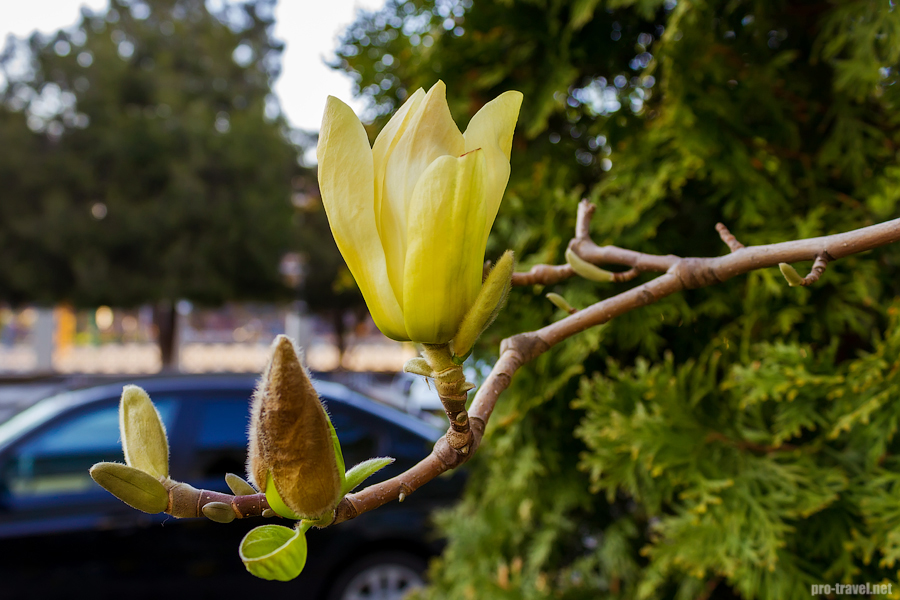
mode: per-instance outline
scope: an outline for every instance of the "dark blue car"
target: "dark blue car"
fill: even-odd
[[[394,599],[421,582],[427,559],[440,549],[428,528],[429,512],[459,496],[460,476],[440,478],[410,496],[404,504],[394,503],[345,523],[308,533],[309,559],[301,577],[288,583],[262,581],[246,572],[238,556],[238,544],[248,529],[273,520],[251,519],[219,524],[202,519],[177,520],[167,515],[149,515],[130,508],[97,486],[88,475],[89,466],[101,461],[123,461],[118,428],[118,401],[123,387],[119,382],[63,393],[44,399],[0,426],[0,592],[1,598],[108,597],[234,597],[248,593],[254,597],[326,600]],[[130,381],[149,392],[166,425],[169,437],[171,477],[201,488],[228,491],[223,478],[226,472],[244,474],[249,402],[257,378],[250,376],[179,376]],[[371,400],[335,383],[315,382],[338,433],[348,467],[373,456],[394,456],[397,462],[377,474],[369,483],[395,476],[428,454],[442,431],[418,419]]]

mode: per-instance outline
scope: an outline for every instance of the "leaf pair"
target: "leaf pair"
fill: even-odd
[[[170,504],[169,493],[163,482],[168,481],[168,444],[164,424],[146,392],[137,386],[129,385],[124,388],[120,403],[119,416],[120,432],[126,464],[107,462],[96,463],[90,470],[91,477],[102,487],[133,508],[149,513],[165,512]]]

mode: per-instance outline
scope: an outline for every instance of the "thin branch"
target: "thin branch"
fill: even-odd
[[[597,265],[606,264],[616,264],[636,268],[641,271],[664,272],[671,268],[680,258],[674,255],[654,255],[621,248],[614,246],[598,246],[592,241],[589,231],[590,220],[594,211],[594,205],[584,199],[579,203],[576,224],[576,235],[569,243],[568,247],[585,260]]]
[[[722,240],[729,248],[732,253],[745,247],[742,243],[738,241],[730,231],[723,223],[719,222],[715,227]]]
[[[626,282],[630,281],[634,279],[642,273],[642,270],[636,267],[635,267],[623,272],[617,272],[613,273],[613,282]]]
[[[666,272],[680,257],[673,255],[659,256],[628,250],[614,246],[599,246],[593,242],[590,236],[590,222],[596,207],[588,201],[584,199],[579,203],[575,229],[576,235],[567,246],[583,259],[596,265],[609,264],[628,266],[629,270],[614,274],[614,282],[626,282],[635,278],[644,271],[658,272]],[[512,286],[543,285],[552,285],[575,276],[574,269],[567,265],[535,265],[527,272],[513,274]],[[485,276],[489,270],[489,263],[485,264]]]
[[[817,282],[821,275],[826,270],[829,258],[821,254],[816,257],[810,273],[803,280],[802,285],[807,286]]]
[[[512,275],[512,286],[518,286],[543,285],[553,285],[574,276],[574,272],[569,264],[559,265],[547,265],[542,264],[533,266],[528,272],[517,272]]]
[[[683,290],[709,286],[757,269],[772,267],[782,262],[795,262],[815,259],[820,256],[829,256],[832,260],[880,247],[900,240],[900,218],[888,222],[845,233],[768,245],[745,247],[725,256],[708,258],[680,258],[670,255],[664,257],[645,255],[615,248],[623,253],[620,257],[650,257],[656,266],[671,262],[664,274],[637,287],[592,305],[539,330],[516,335],[502,341],[499,359],[473,399],[469,413],[474,439],[470,452],[463,457],[451,448],[444,437],[440,439],[430,455],[405,473],[347,496],[338,506],[334,523],[350,519],[400,497],[401,492],[407,495],[428,481],[470,459],[477,449],[500,394],[508,388],[516,371],[524,364],[534,359],[569,337],[632,310],[654,303],[667,296]],[[579,206],[580,223],[586,222],[592,212]],[[584,226],[578,228],[578,233],[584,233]]]

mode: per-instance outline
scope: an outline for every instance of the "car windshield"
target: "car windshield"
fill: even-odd
[[[4,446],[10,441],[21,434],[30,430],[37,425],[44,422],[63,411],[71,402],[68,394],[64,394],[46,399],[35,404],[14,416],[0,425],[0,447]]]

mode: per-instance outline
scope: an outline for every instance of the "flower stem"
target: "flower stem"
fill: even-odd
[[[465,381],[462,366],[453,363],[449,344],[423,344],[423,355],[434,373],[435,386],[450,423],[450,427],[446,437],[449,445],[461,454],[466,455],[470,451],[472,439],[466,407],[467,393],[473,386]]]

